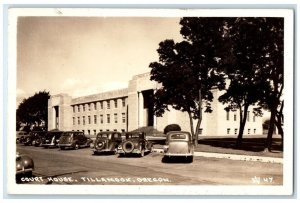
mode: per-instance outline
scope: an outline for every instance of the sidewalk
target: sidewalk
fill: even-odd
[[[255,161],[271,163],[278,163],[283,164],[283,158],[272,157],[256,156],[243,155],[233,154],[218,153],[206,152],[199,152],[195,151],[194,154],[194,156],[204,157],[213,158],[229,159],[233,160],[248,161]],[[155,148],[154,148],[153,152],[162,153],[163,153],[163,149]]]

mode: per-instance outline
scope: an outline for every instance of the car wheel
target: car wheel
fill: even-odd
[[[77,150],[79,149],[79,146],[76,142],[74,149]]]

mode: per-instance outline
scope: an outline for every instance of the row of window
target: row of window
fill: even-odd
[[[230,111],[226,111],[226,120],[228,120],[229,122],[230,118]],[[247,120],[249,123],[250,119],[250,111],[247,111]],[[233,120],[236,121],[237,121],[237,114],[234,112]],[[256,116],[254,114],[253,116],[253,122],[255,122],[255,120]]]
[[[81,121],[82,121],[82,125],[86,125],[86,117],[87,117],[87,124],[92,124],[92,117],[90,116],[86,116],[82,116],[82,119],[81,117],[77,117],[77,125],[81,125]],[[104,122],[104,116],[102,113],[99,117],[99,122],[98,120],[98,115],[93,115],[93,124],[97,124],[98,122],[101,124],[105,123]],[[118,123],[119,119],[118,114],[116,113],[113,114],[114,123]],[[126,115],[127,114],[123,113],[121,115],[121,121],[122,123],[126,123]],[[106,122],[107,124],[111,123],[111,116],[110,114],[106,114]],[[76,117],[73,117],[73,125],[76,125]]]
[[[231,134],[231,129],[229,128],[227,128],[227,134]],[[234,131],[235,136],[238,132],[238,130],[236,127],[234,130]],[[251,134],[251,129],[247,129],[247,133],[250,134]],[[253,129],[253,134],[256,134],[256,129]]]
[[[88,133],[86,134],[91,135],[92,132],[95,136],[97,134],[97,130],[95,129],[93,130],[86,130],[88,131],[82,130],[82,131],[84,134]],[[125,129],[121,129],[120,133],[121,132],[125,132]],[[99,132],[103,132],[102,128],[101,130],[100,128]],[[106,131],[111,131],[108,129],[106,129]],[[117,129],[115,129],[112,131],[117,131]],[[81,131],[79,130],[78,130],[76,131]]]
[[[89,111],[93,110],[97,110],[99,106],[100,109],[104,109],[104,102],[106,102],[106,109],[111,109],[111,101],[113,101],[114,108],[118,108],[118,99],[113,99],[115,100],[109,100],[105,101],[95,102],[85,104],[73,105],[73,113],[80,112],[81,112],[81,108],[83,112],[87,110]],[[126,106],[126,102],[125,98],[122,98],[122,107],[124,107]]]

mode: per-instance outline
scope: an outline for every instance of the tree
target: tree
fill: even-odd
[[[192,136],[196,145],[198,142],[198,132],[201,124],[203,107],[202,102],[204,103],[204,112],[212,112],[210,103],[213,99],[212,88],[216,87],[220,89],[224,88],[224,74],[217,71],[219,59],[216,51],[216,47],[222,44],[222,32],[219,32],[223,25],[223,18],[195,18],[182,18],[180,22],[181,26],[181,33],[185,39],[181,42],[176,43],[172,40],[166,40],[160,43],[157,51],[159,55],[159,62],[153,62],[148,66],[152,69],[150,79],[161,83],[161,88],[156,91],[154,95],[154,112],[157,116],[161,116],[170,107],[183,112],[187,112],[189,117]],[[194,130],[194,120],[198,121]]]
[[[48,100],[50,97],[49,92],[43,91],[39,91],[41,92],[36,93],[32,96],[28,98],[23,100],[18,107],[16,114],[17,114],[17,123],[23,123],[27,125],[27,126],[36,125],[40,125],[45,122],[45,126],[47,130],[48,110]]]
[[[282,44],[283,29],[281,26],[280,19],[276,18],[237,18],[228,20],[226,26],[227,27],[226,38],[230,45],[230,49],[222,59],[229,57],[231,60],[226,60],[227,64],[225,69],[229,79],[230,83],[226,93],[219,98],[220,101],[228,104],[227,108],[233,110],[240,109],[240,128],[237,142],[237,146],[241,145],[244,127],[246,122],[247,113],[249,105],[258,104],[259,106],[254,113],[260,113],[261,108],[266,108],[271,110],[271,115],[269,132],[272,136],[276,112],[279,107],[279,100],[283,86],[281,84],[283,76],[282,68],[283,54]],[[277,111],[279,124],[282,116],[282,109]],[[268,144],[270,136],[268,134]]]
[[[261,80],[259,72],[261,67],[260,61],[263,53],[262,52],[265,43],[263,41],[265,40],[263,36],[265,34],[261,27],[264,20],[263,18],[236,18],[235,20],[231,19],[227,21],[227,32],[225,37],[230,45],[229,51],[221,60],[227,57],[231,57],[231,60],[227,61],[225,68],[230,83],[224,94],[219,97],[219,101],[227,104],[226,110],[239,110],[240,126],[236,144],[237,148],[241,146],[244,129],[246,122],[249,107],[257,103],[262,95],[262,91],[261,87],[266,85],[265,81]]]

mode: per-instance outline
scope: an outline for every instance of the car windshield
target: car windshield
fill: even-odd
[[[187,135],[185,134],[174,134],[172,135],[171,135],[170,139],[175,140],[187,139],[186,138]]]
[[[109,138],[110,139],[111,138],[111,134],[99,134],[98,133],[97,138]]]

